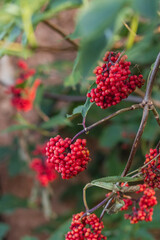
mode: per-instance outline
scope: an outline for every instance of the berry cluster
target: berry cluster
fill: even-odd
[[[47,144],[46,150],[46,154],[48,158],[47,161],[52,163],[54,166],[56,171],[60,173],[63,179],[67,179],[71,178],[75,176],[84,170],[85,170],[87,165],[90,160],[89,156],[89,152],[87,148],[86,147],[86,140],[84,139],[77,139],[75,143],[71,143],[71,139],[70,138],[66,138],[64,139],[58,135],[54,138],[51,138],[49,142]]]
[[[10,87],[8,92],[12,94],[11,104],[19,111],[28,111],[32,109],[33,104],[36,94],[37,89],[40,84],[40,80],[38,79],[37,78],[31,86],[30,83],[29,78],[33,76],[35,74],[35,70],[33,69],[29,69],[27,64],[23,61],[19,61],[18,64],[19,68],[22,70],[19,75],[19,76],[16,80],[16,81],[15,85]]]
[[[144,181],[146,185],[152,188],[159,188],[160,190],[160,157],[159,155],[156,159],[157,154],[158,156],[157,149],[150,149],[150,153],[148,154],[146,154],[146,159],[144,163],[144,165],[146,165],[141,171],[144,176]],[[155,160],[152,160],[153,159]]]
[[[70,229],[72,229],[66,235],[65,240],[105,240],[108,238],[101,234],[102,230],[104,227],[103,222],[99,220],[99,218],[94,214],[88,215],[90,216],[83,217],[83,219],[81,219],[81,218],[84,213],[82,212],[75,215],[73,215],[72,221]]]
[[[34,158],[30,165],[30,168],[34,170],[37,174],[37,178],[39,182],[40,182],[43,187],[44,185],[44,187],[48,185],[48,183],[54,181],[57,177],[56,173],[52,164],[42,160],[43,159],[38,158]]]
[[[157,204],[157,201],[155,195],[155,191],[151,188],[146,188],[148,187],[144,184],[142,185],[140,185],[140,187],[139,191],[135,192],[138,194],[143,192],[143,195],[138,199],[131,199],[133,200],[124,199],[125,205],[120,209],[123,210],[128,210],[128,207],[132,205],[133,205],[131,214],[125,214],[125,219],[129,219],[131,224],[134,224],[139,222],[140,221],[144,221],[149,222],[147,221],[152,221],[153,209],[152,207]]]
[[[123,57],[120,57],[120,53],[116,54],[112,52],[107,52],[104,57],[102,61],[107,62],[102,65],[102,67],[99,66],[95,68],[94,73],[95,73],[97,78],[96,82],[97,86],[96,88],[91,89],[91,92],[87,94],[87,97],[91,98],[89,102],[95,102],[97,106],[99,106],[103,109],[105,109],[113,105],[114,105],[118,104],[121,100],[126,98],[137,88],[135,87],[141,88],[144,83],[144,80],[142,75],[137,76],[133,74],[131,77],[131,72],[129,69],[131,63],[126,61],[127,57],[125,54]]]

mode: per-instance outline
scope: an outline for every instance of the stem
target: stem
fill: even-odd
[[[46,92],[45,94],[44,92],[44,97],[51,99],[62,101],[67,102],[65,101],[70,102],[79,102],[84,101],[86,100],[86,96],[72,96],[60,94],[58,94]]]
[[[146,101],[150,100],[152,90],[155,79],[159,69],[160,61],[160,52],[157,57],[152,71],[149,78],[146,91],[144,99],[144,101],[148,102]]]
[[[92,186],[89,182],[83,189],[83,200],[86,211],[87,213],[89,209],[86,198],[86,192],[87,188],[91,187]]]
[[[160,127],[160,119],[159,114],[156,109],[155,106],[152,106],[151,109],[158,124]]]
[[[106,211],[106,210],[109,206],[113,198],[113,197],[109,199],[102,212],[100,216],[100,221],[101,221]]]
[[[104,118],[93,124],[88,127],[87,127],[79,132],[72,138],[72,142],[79,136],[84,133],[89,131],[93,128],[105,122],[122,113],[125,112],[133,110],[140,108],[141,108],[141,104],[134,104],[136,105],[132,105],[131,107],[124,108],[115,112],[116,113],[113,113],[110,115]]]
[[[114,193],[113,193],[108,197],[106,198],[94,207],[93,208],[88,210],[87,212],[83,214],[81,218],[82,218],[95,211],[102,206],[112,197],[113,197]]]
[[[73,45],[76,50],[79,48],[78,44],[74,41],[70,39],[64,31],[56,25],[46,20],[44,20],[43,23],[45,24],[53,30],[60,34],[62,37],[66,39],[66,41],[67,41],[71,44]]]
[[[128,172],[130,168],[134,157],[137,150],[138,146],[140,142],[141,137],[143,133],[145,126],[147,122],[149,110],[148,109],[148,105],[145,105],[143,112],[143,114],[140,126],[136,135],[133,145],[131,150],[130,155],[125,168],[121,176],[123,177],[126,176],[126,175]]]

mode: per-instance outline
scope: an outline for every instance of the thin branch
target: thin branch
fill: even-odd
[[[105,213],[111,202],[113,198],[113,197],[109,199],[104,208],[100,216],[100,221],[101,221]]]
[[[66,102],[66,101],[69,102],[79,102],[84,101],[86,100],[86,96],[72,96],[60,94],[58,94],[46,92],[45,94],[44,92],[44,97],[55,100],[63,101]]]
[[[146,101],[150,100],[151,96],[151,94],[154,82],[156,78],[157,73],[158,73],[160,62],[160,52],[157,57],[152,71],[149,78],[146,91],[144,99],[144,101]]]
[[[79,132],[72,138],[72,142],[80,135],[91,130],[93,128],[107,121],[120,114],[124,112],[130,111],[133,110],[140,108],[141,108],[141,104],[136,104],[129,107],[125,108],[124,108],[115,112],[116,113],[113,113],[110,115],[104,118],[93,124],[88,127],[87,127]]]
[[[143,98],[144,98],[145,94],[143,91],[137,88],[135,91],[135,93],[142,97]],[[160,108],[160,101],[152,99],[150,100],[153,102],[156,107]]]
[[[32,49],[34,48],[31,49],[34,50],[38,52],[38,51],[45,52],[57,52],[68,51],[72,51],[76,50],[73,46],[69,47],[62,47],[60,48],[48,46],[39,46],[41,45],[37,46],[36,48]]]
[[[154,105],[151,107],[151,109],[158,124],[160,127],[160,119],[159,114],[156,109]]]
[[[64,39],[65,37],[65,40],[69,42],[69,43],[73,45],[76,50],[80,47],[79,46],[75,41],[71,40],[63,30],[58,26],[57,25],[50,22],[46,20],[44,20],[43,23],[45,24],[53,30],[60,34]]]
[[[143,112],[143,114],[140,126],[136,135],[132,148],[130,153],[129,158],[127,162],[126,166],[121,176],[124,177],[128,172],[130,168],[134,157],[137,150],[138,146],[140,142],[141,137],[143,133],[145,126],[147,122],[149,110],[148,107],[148,105],[145,105]]]

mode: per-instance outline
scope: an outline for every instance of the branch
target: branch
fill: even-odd
[[[73,45],[76,50],[80,47],[79,46],[75,41],[71,40],[63,30],[56,25],[46,20],[44,20],[43,23],[45,24],[53,30],[60,34],[64,39],[65,37],[65,40],[69,42],[69,43]]]
[[[130,168],[134,157],[137,150],[138,146],[140,142],[140,140],[144,130],[148,117],[149,110],[148,108],[148,104],[146,104],[143,111],[143,114],[140,126],[136,135],[133,145],[131,150],[130,155],[125,168],[121,176],[124,177],[128,172]]]
[[[154,105],[151,107],[151,109],[158,124],[160,127],[160,119],[159,114],[156,109]]]
[[[157,57],[152,71],[149,78],[147,85],[146,93],[145,94],[144,101],[148,102],[146,101],[150,100],[151,96],[151,94],[154,82],[156,78],[157,73],[158,73],[160,62],[160,52]]]
[[[58,94],[46,92],[45,94],[44,92],[44,97],[55,100],[63,101],[66,102],[66,101],[69,102],[79,102],[84,101],[86,100],[86,96],[72,96],[60,94]]]
[[[82,130],[78,133],[72,138],[72,142],[80,135],[91,130],[93,128],[107,121],[120,114],[124,112],[125,112],[129,111],[134,110],[142,107],[141,106],[140,104],[134,104],[136,105],[132,105],[131,107],[124,108],[115,112],[116,113],[113,113],[110,115],[102,119],[86,128]]]
[[[36,51],[39,52],[37,51],[48,52],[57,52],[68,51],[72,51],[76,50],[73,46],[69,47],[59,48],[48,46],[39,46],[41,45],[37,46],[36,48],[31,48],[31,49]]]

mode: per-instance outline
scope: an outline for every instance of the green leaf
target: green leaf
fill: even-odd
[[[47,8],[44,12],[43,14],[40,14],[36,17],[40,18],[38,20],[40,21],[41,19],[41,21],[45,19],[48,19],[52,17],[56,14],[64,10],[72,8],[76,8],[80,6],[81,6],[82,2],[82,0],[51,0],[50,3]]]
[[[133,3],[133,9],[138,12],[143,16],[148,18],[152,18],[152,19],[156,17],[157,17],[158,4],[158,0],[139,0],[141,1],[137,0],[133,0],[132,3],[133,1],[132,5]]]
[[[114,184],[118,182],[136,182],[142,180],[142,179],[141,177],[131,178],[133,177],[129,177],[113,176],[109,176],[111,177],[106,177],[95,180],[92,181],[91,184],[100,183],[112,183]]]
[[[67,118],[70,118],[78,114],[81,114],[82,112],[82,110],[84,106],[85,105],[81,105],[77,107],[73,109],[73,110],[72,114],[67,114]]]
[[[48,240],[64,240],[65,236],[65,235],[68,231],[71,224],[71,219],[69,219],[69,220],[60,226],[59,229],[54,232],[53,235],[52,234]]]
[[[9,229],[10,228],[8,224],[2,223],[0,223],[0,240],[3,240],[7,233],[8,233]]]
[[[61,115],[57,115],[51,118],[46,122],[42,123],[40,127],[43,128],[47,129],[48,128],[52,128],[58,126],[60,126],[71,125],[70,121],[68,119]]]
[[[17,208],[26,208],[27,206],[27,200],[25,199],[20,198],[16,196],[8,194],[4,195],[0,198],[0,213],[5,213],[10,212],[16,209]]]
[[[119,191],[119,189],[120,188],[116,187],[116,185],[110,182],[105,182],[101,181],[103,182],[99,181],[101,182],[95,180],[90,183],[92,184],[90,185],[95,186],[109,190]]]
[[[124,1],[125,0],[118,0],[120,1],[114,0],[100,0],[98,1],[94,0],[85,5],[84,6],[81,10],[80,14],[79,15],[77,24],[76,29],[72,36],[73,37],[80,37],[86,41],[86,39],[91,39],[96,36],[100,36],[102,32],[106,29],[113,23],[115,19],[117,14],[123,5]],[[98,46],[99,45],[95,46],[98,47]]]
[[[1,133],[7,133],[19,130],[29,129],[30,127],[30,125],[12,125],[2,131]]]
[[[82,112],[81,112],[84,119],[86,117],[89,110],[94,103],[90,102],[90,98],[87,97],[85,104],[83,105]],[[92,91],[90,90],[96,87],[96,83],[94,82],[91,86],[88,92],[89,93]]]
[[[93,71],[93,67],[100,57],[103,49],[105,48],[107,41],[105,36],[104,34],[102,35],[98,36],[98,37],[93,39],[89,41],[82,41],[82,46],[80,51],[80,55],[79,62],[78,66],[82,75],[82,77],[85,79],[82,81],[86,81],[85,80],[89,73],[90,73]]]
[[[38,238],[30,236],[25,236],[20,239],[22,240],[38,240]]]
[[[115,202],[108,210],[107,208],[107,213],[110,214],[118,213],[120,211],[121,207],[125,206],[123,205],[125,204],[123,200],[118,199],[117,198]]]

